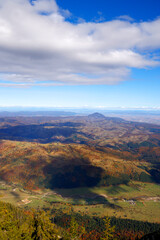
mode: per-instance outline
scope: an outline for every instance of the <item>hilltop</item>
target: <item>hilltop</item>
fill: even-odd
[[[69,116],[61,117],[57,116],[15,117],[6,117],[0,118],[0,194],[1,200],[15,204],[22,207],[35,208],[44,208],[67,209],[69,205],[76,213],[87,214],[92,217],[98,216],[103,217],[107,215],[136,220],[145,221],[150,219],[150,222],[159,222],[159,217],[158,213],[159,209],[160,157],[160,126],[150,124],[127,121],[120,118],[111,117],[107,117],[98,113],[94,113],[87,116]]]
[[[88,116],[81,116],[59,117],[42,117],[20,117],[0,118],[0,139],[34,142],[45,143],[55,142],[68,143],[76,143],[85,144],[93,146],[97,146],[108,147],[113,149],[128,150],[130,151],[135,148],[144,147],[159,147],[160,143],[160,126],[152,124],[132,122],[124,120],[120,118],[110,117],[106,117],[98,113],[95,113]]]
[[[1,164],[0,177],[7,182],[17,183],[28,189],[43,188],[41,187],[52,188],[62,188],[85,187],[102,186],[115,185],[129,182],[130,180],[134,180],[150,182],[157,182],[157,180],[153,174],[156,170],[153,163],[145,162],[137,159],[125,160],[125,153],[122,159],[117,152],[109,151],[107,152],[98,150],[94,147],[77,144],[70,144],[54,143],[46,144],[11,141],[2,141],[0,145]]]
[[[160,126],[150,124],[130,122],[122,119],[106,117],[99,113],[95,113],[88,116],[52,117],[36,117],[0,118],[0,137],[1,141],[0,146],[0,165],[1,163],[0,177],[7,181],[16,181],[22,184],[26,187],[63,187],[71,188],[72,187],[97,186],[103,185],[118,184],[134,180],[160,183],[160,177],[159,165],[160,159]]]
[[[106,117],[104,115],[97,112],[96,112],[92,114],[89,114],[88,117],[90,118],[101,119],[105,119]]]

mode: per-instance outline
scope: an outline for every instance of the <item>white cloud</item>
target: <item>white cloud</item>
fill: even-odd
[[[34,1],[33,4],[34,8],[36,11],[41,13],[41,12],[45,13],[49,13],[49,14],[51,13],[58,12],[58,7],[55,1],[51,0],[37,0],[39,1]]]
[[[118,17],[117,18],[117,19],[129,21],[133,21],[135,20],[131,17],[127,15],[122,15]]]
[[[84,22],[74,24],[65,20],[65,12],[69,17],[70,11],[59,9],[54,0],[40,0],[34,1],[32,5],[26,0],[0,0],[0,76],[3,81],[0,86],[24,86],[47,86],[69,84],[114,84],[126,80],[129,76],[130,68],[143,68],[156,66],[159,62],[155,60],[155,56],[147,55],[147,51],[151,52],[160,48],[160,19],[148,22],[143,22],[139,23],[129,22],[131,19],[123,16],[123,20],[116,20],[100,23],[92,22],[88,23]]]

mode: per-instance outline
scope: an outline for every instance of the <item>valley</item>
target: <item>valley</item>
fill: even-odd
[[[136,238],[137,234],[142,235],[149,232],[153,229],[157,230],[160,223],[159,215],[160,209],[160,126],[153,124],[134,122],[125,120],[121,118],[107,117],[99,113],[95,113],[87,116],[32,116],[28,117],[20,116],[13,116],[0,118],[0,201],[11,204],[27,211],[34,209],[38,211],[44,210],[54,214],[60,227],[65,227],[65,219],[69,219],[72,215],[83,221],[99,221],[107,216],[117,223],[124,224],[124,230],[127,224],[127,231]],[[134,233],[128,228],[131,220],[132,229],[136,232]],[[147,228],[147,224],[151,224],[151,228]],[[118,225],[115,226],[119,229]]]
[[[4,182],[0,182],[0,201],[4,201],[23,208],[28,209],[48,209],[53,208],[58,210],[59,209],[63,210],[64,213],[68,213],[71,211],[82,214],[86,214],[93,217],[95,216],[99,217],[112,216],[119,218],[129,219],[141,221],[148,221],[149,218],[151,223],[159,223],[160,199],[160,186],[156,184],[150,183],[131,182],[129,185],[125,185],[102,187],[85,188],[63,189],[58,189],[52,190],[48,189],[30,190],[26,190],[22,188],[15,184],[9,185]]]

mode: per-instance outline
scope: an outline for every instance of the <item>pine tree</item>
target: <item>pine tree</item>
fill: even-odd
[[[101,238],[101,240],[117,240],[114,238],[115,226],[111,226],[110,222],[110,218],[108,217],[107,217],[104,219],[105,229]]]
[[[43,211],[35,213],[34,220],[33,226],[34,224],[34,230],[32,235],[32,239],[35,240],[55,240],[59,239],[58,233],[58,229],[55,226],[50,220],[49,216]]]
[[[85,233],[85,228],[83,226],[79,226],[79,225],[73,216],[71,219],[70,225],[70,229],[69,227],[68,232],[66,231],[63,238],[65,240],[80,240],[82,235]]]

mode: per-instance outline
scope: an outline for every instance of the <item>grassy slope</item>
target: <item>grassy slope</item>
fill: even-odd
[[[2,141],[0,145],[0,177],[4,180],[8,182],[17,183],[22,185],[26,188],[30,189],[37,188],[41,186],[49,186],[49,181],[54,173],[63,174],[64,170],[68,174],[66,166],[79,166],[79,170],[82,165],[83,167],[82,172],[86,170],[86,174],[91,178],[97,174],[99,178],[96,182],[96,184],[103,185],[107,184],[106,176],[110,176],[118,178],[122,175],[127,175],[129,178],[134,179],[136,175],[138,178],[142,173],[149,174],[141,168],[151,165],[146,162],[141,162],[137,160],[129,160],[127,161],[117,156],[100,151],[96,150],[94,147],[90,147],[85,145],[71,144],[66,144],[56,143],[44,144],[24,142],[8,141]],[[106,181],[101,181],[103,177]],[[88,170],[89,166],[93,167]],[[85,186],[85,183],[81,185],[81,186]],[[69,180],[74,182],[74,179]],[[67,180],[67,174],[66,177]]]
[[[56,209],[63,209],[64,212],[69,213],[72,209],[76,212],[93,216],[113,216],[122,218],[160,223],[159,219],[160,203],[155,197],[160,197],[160,186],[156,184],[148,183],[132,182],[129,186],[122,185],[115,187],[103,187],[67,189],[56,189],[55,191],[47,190],[32,191],[32,192],[17,188],[13,185],[7,185],[1,182],[0,189],[0,200],[14,204],[22,207],[37,208],[48,208],[53,207]],[[136,199],[134,206],[129,202],[122,200],[126,198],[127,200]],[[29,200],[26,203],[21,200]]]
[[[90,147],[85,145],[56,143],[44,144],[26,142],[6,141],[2,141],[0,145],[1,168],[0,171],[1,178],[6,181],[15,185],[8,185],[1,184],[0,193],[0,199],[4,201],[16,204],[16,205],[32,207],[49,207],[53,205],[57,208],[63,208],[68,212],[72,206],[75,211],[95,215],[102,216],[106,215],[139,220],[143,220],[153,222],[159,222],[159,217],[160,205],[158,201],[156,203],[155,199],[147,200],[147,197],[160,197],[160,187],[158,184],[135,182],[130,182],[128,185],[92,187],[88,188],[62,189],[57,189],[53,191],[45,188],[39,189],[53,173],[46,173],[44,170],[47,166],[53,170],[62,171],[63,166],[74,165],[91,165],[102,169],[104,174],[117,177],[122,173],[134,178],[135,174],[139,175],[143,172],[147,174],[142,168],[150,167],[150,163],[142,161],[130,159],[126,160],[111,151],[106,152],[97,150],[93,147]],[[125,197],[127,199],[132,199],[137,197],[136,204],[132,205],[131,203],[122,201]],[[24,192],[23,187],[30,190],[35,190],[32,192]],[[22,200],[27,200],[26,202],[22,202]]]

